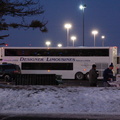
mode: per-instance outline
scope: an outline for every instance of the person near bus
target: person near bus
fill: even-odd
[[[112,85],[108,84],[110,83],[108,82],[113,80],[113,73],[112,69],[114,68],[113,63],[111,63],[108,68],[104,70],[103,75],[103,86],[106,87],[110,87]]]
[[[97,80],[98,74],[96,70],[96,65],[94,64],[93,63],[92,67],[89,72],[89,83],[91,87],[96,87],[97,85]]]

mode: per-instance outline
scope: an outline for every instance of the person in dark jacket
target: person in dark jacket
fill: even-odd
[[[106,87],[110,87],[110,84],[107,82],[113,80],[113,73],[112,69],[114,68],[113,63],[111,63],[108,68],[104,70],[103,75],[103,86]]]
[[[92,68],[89,72],[89,82],[90,86],[95,87],[97,86],[97,80],[98,74],[96,70],[96,65],[94,64],[93,63]]]

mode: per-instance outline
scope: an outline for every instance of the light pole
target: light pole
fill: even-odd
[[[51,44],[51,42],[50,41],[46,41],[46,43],[45,43],[47,46],[48,48]]]
[[[69,42],[70,38],[69,29],[73,26],[69,23],[67,23],[63,26],[67,29],[67,46],[69,46]]]
[[[96,43],[95,38],[98,33],[98,31],[97,30],[93,30],[92,33],[94,36],[94,48],[95,46],[95,41]]]
[[[102,40],[102,46],[104,46],[104,42],[105,36],[101,36]]]
[[[86,5],[80,5],[79,7],[83,12],[83,47],[84,45],[84,10],[86,7]]]
[[[61,45],[60,43],[56,46],[61,47],[62,47],[62,43]]]
[[[73,48],[74,46],[74,41],[76,40],[76,36],[71,36],[71,40],[73,41]]]

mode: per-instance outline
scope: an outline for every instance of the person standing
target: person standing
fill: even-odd
[[[92,68],[89,72],[89,83],[91,87],[96,87],[97,85],[97,80],[98,74],[96,70],[96,65],[94,64],[93,63]]]
[[[111,86],[108,81],[114,80],[113,79],[113,73],[112,69],[114,68],[113,63],[111,63],[108,68],[104,70],[103,75],[103,86],[106,87],[110,87]]]

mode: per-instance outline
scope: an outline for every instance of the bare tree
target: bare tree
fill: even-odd
[[[47,21],[33,20],[29,21],[29,24],[26,18],[29,17],[33,17],[37,15],[40,15],[44,13],[43,6],[41,6],[39,0],[0,0],[0,31],[4,30],[8,30],[10,27],[15,28],[27,28],[27,29],[31,28],[36,29],[34,28],[39,28],[41,32],[47,32],[47,28],[46,27]],[[15,21],[15,20],[11,23],[8,22],[6,16],[17,18],[17,17],[21,18],[20,21],[20,23],[16,22]],[[0,39],[4,39],[4,37],[8,37],[10,35],[2,35],[1,37],[0,35]]]

